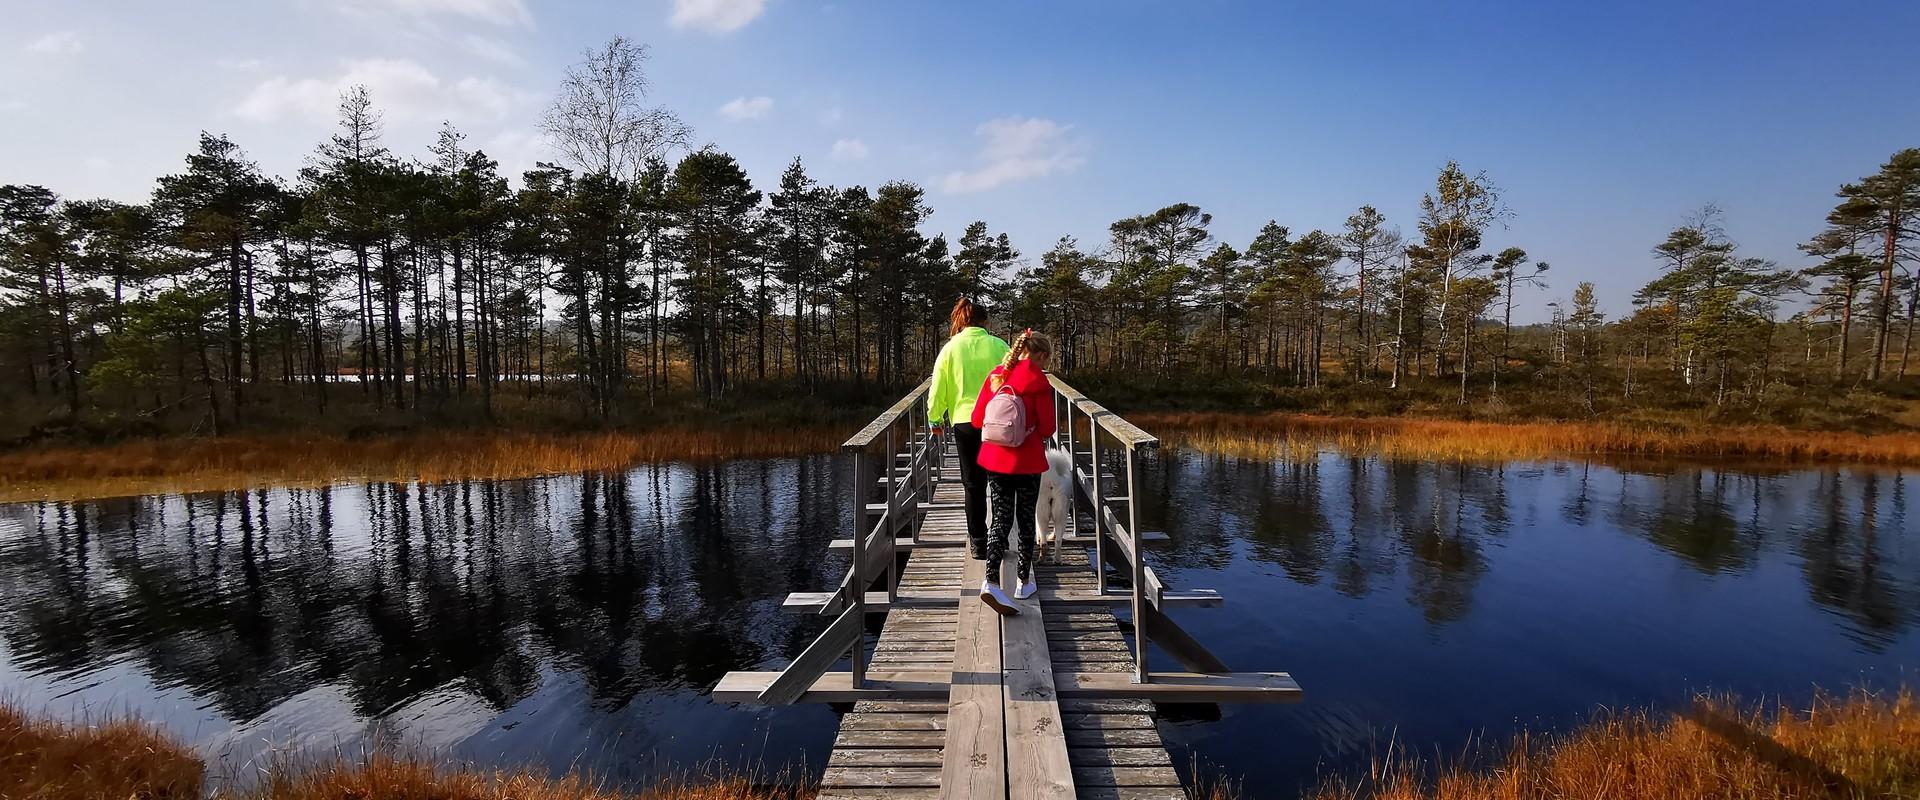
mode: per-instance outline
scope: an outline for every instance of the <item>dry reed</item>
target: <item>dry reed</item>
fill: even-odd
[[[149,726],[127,719],[112,719],[96,724],[67,724],[32,718],[11,707],[0,706],[0,798],[27,800],[66,800],[70,798],[144,798],[148,800],[200,800],[203,794],[203,765],[191,751]]]
[[[424,800],[806,800],[813,792],[779,785],[758,785],[743,777],[669,780],[638,794],[608,790],[575,773],[554,780],[523,770],[502,771],[442,768],[420,761],[375,754],[363,763],[338,762],[291,772],[276,773],[255,790],[219,800],[340,800],[344,798],[402,798]]]
[[[1814,462],[1852,462],[1896,466],[1920,465],[1920,433],[1904,432],[1871,435],[1847,432],[1820,432],[1773,427],[1707,428],[1680,429],[1597,422],[1508,423],[1435,419],[1333,417],[1281,414],[1170,413],[1138,415],[1134,421],[1172,445],[1220,455],[1248,458],[1310,458],[1325,450],[1406,460],[1479,460],[1588,455],[1694,457],[1795,463]]]
[[[98,447],[62,447],[0,454],[0,502],[45,499],[71,500],[153,493],[246,489],[261,486],[310,485],[351,479],[442,481],[464,479],[509,479],[561,473],[616,469],[647,462],[797,455],[830,451],[844,436],[845,430],[824,427],[817,429],[668,430],[563,434],[539,434],[515,432],[415,433],[357,439],[332,436],[241,437],[175,440],[140,440]]]
[[[1808,709],[1749,709],[1730,699],[1700,699],[1690,711],[1657,716],[1639,712],[1606,715],[1566,736],[1519,736],[1499,763],[1486,770],[1454,765],[1436,772],[1401,754],[1378,760],[1364,780],[1331,780],[1309,795],[1313,800],[1646,800],[1810,800],[1920,797],[1920,707],[1911,689],[1886,696],[1859,691],[1845,697],[1819,696]]]
[[[339,760],[298,768],[275,764],[253,787],[205,792],[204,766],[188,748],[148,725],[123,718],[98,725],[70,724],[26,716],[15,709],[0,707],[0,797],[9,800],[90,800],[132,798],[143,800],[430,800],[807,800],[814,792],[780,781],[760,785],[744,776],[670,779],[639,793],[612,791],[577,773],[554,779],[526,770],[494,770],[437,766],[427,761],[376,754],[358,762]]]

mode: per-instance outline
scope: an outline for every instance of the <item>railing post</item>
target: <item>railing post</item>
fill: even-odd
[[[1091,454],[1090,470],[1092,481],[1091,511],[1094,523],[1095,555],[1093,564],[1096,575],[1096,593],[1103,596],[1107,591],[1106,561],[1104,555],[1104,536],[1106,532],[1104,496],[1101,477],[1103,470],[1101,458],[1100,438],[1097,422],[1089,411],[1088,416]]]
[[[887,431],[886,444],[889,455],[889,468],[887,473],[885,523],[878,528],[885,541],[885,550],[888,554],[886,565],[886,591],[890,603],[897,599],[895,584],[895,573],[897,558],[894,553],[895,533],[900,520],[898,507],[896,478],[897,468],[893,463],[896,457],[895,426],[890,426]],[[913,445],[909,444],[909,465],[911,469]],[[910,437],[912,423],[909,423]]]
[[[855,617],[857,630],[851,650],[850,661],[851,685],[856,688],[863,686],[865,672],[864,653],[865,618],[864,601],[865,588],[863,584],[861,568],[865,560],[866,518],[866,487],[869,479],[865,452],[855,449],[853,471],[854,521],[851,575],[847,588],[851,595],[848,599],[848,605]]]
[[[1147,611],[1144,600],[1145,584],[1145,552],[1137,515],[1137,506],[1139,490],[1136,484],[1135,462],[1136,451],[1132,442],[1126,445],[1126,483],[1127,527],[1132,547],[1132,611],[1136,643],[1135,683],[1148,683],[1148,642],[1145,617]]]

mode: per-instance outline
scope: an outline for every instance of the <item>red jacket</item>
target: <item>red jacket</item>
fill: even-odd
[[[1053,392],[1047,376],[1024,358],[1009,370],[997,366],[982,386],[972,412],[972,423],[976,428],[983,427],[986,408],[993,394],[994,378],[1005,376],[1005,385],[1010,386],[1026,405],[1027,421],[1034,428],[1017,449],[991,443],[983,443],[979,455],[979,465],[988,471],[1002,474],[1037,475],[1046,472],[1049,467],[1045,452],[1045,440],[1056,432],[1056,424]]]

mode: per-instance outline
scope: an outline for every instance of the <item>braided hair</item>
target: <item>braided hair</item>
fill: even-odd
[[[1035,332],[1031,328],[1027,328],[1018,335],[1002,362],[1002,367],[1009,370],[1016,364],[1033,353],[1042,353],[1051,354],[1052,350],[1051,339],[1044,334]]]

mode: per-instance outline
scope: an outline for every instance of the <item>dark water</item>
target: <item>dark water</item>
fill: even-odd
[[[776,668],[810,641],[819,624],[778,612],[786,592],[825,589],[845,562],[823,557],[826,541],[844,533],[845,471],[828,456],[699,466],[651,465],[619,474],[427,487],[387,484],[0,507],[0,696],[65,716],[129,710],[167,726],[233,775],[268,753],[348,750],[381,738],[481,762],[579,767],[633,786],[699,761],[820,769],[836,719],[826,707],[738,708],[710,704],[702,693],[728,669]],[[1309,691],[1303,706],[1172,710],[1162,727],[1181,766],[1242,778],[1253,797],[1289,797],[1321,771],[1355,771],[1390,741],[1418,750],[1454,752],[1476,736],[1499,740],[1520,726],[1569,727],[1602,705],[1679,705],[1701,688],[1804,699],[1815,686],[1894,685],[1920,664],[1920,533],[1908,516],[1917,473],[1846,469],[1755,471],[1672,465],[1632,468],[1557,462],[1477,466],[1386,463],[1327,455],[1315,463],[1260,463],[1168,454],[1143,471],[1144,518],[1175,537],[1153,557],[1173,586],[1221,589],[1224,608],[1179,612],[1180,621],[1235,669],[1289,669]]]

